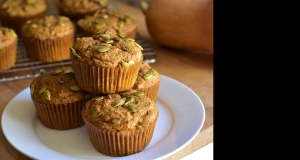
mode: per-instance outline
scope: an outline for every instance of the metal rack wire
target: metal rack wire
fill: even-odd
[[[34,61],[28,57],[21,37],[18,39],[17,54],[16,63],[11,69],[4,71],[0,72],[0,82],[4,82],[9,81],[35,77],[39,75],[39,69],[43,68],[47,71],[50,71],[58,67],[69,66],[71,66],[71,60],[69,59],[64,60],[64,61],[52,63],[46,63],[39,61]],[[156,54],[149,44],[137,33],[136,38],[135,38],[137,43],[141,45],[143,48],[144,62],[153,63],[156,61]],[[47,14],[50,15],[58,15],[58,8],[59,0],[46,0],[47,6]],[[120,11],[120,10],[114,1],[115,0],[108,0],[109,2],[108,8],[113,9]],[[1,3],[2,0],[0,0]],[[81,35],[76,35],[79,36]]]

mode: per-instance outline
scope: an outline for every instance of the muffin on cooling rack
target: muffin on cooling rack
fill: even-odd
[[[27,20],[42,17],[46,15],[47,7],[45,0],[3,0],[1,4],[0,5],[0,20],[3,26],[9,27],[14,29],[19,36],[21,28],[21,27]]]
[[[136,22],[132,17],[121,12],[118,12],[112,9],[105,9],[97,11],[93,16],[88,16],[83,19],[78,20],[77,24],[78,24],[79,29],[81,30],[82,36],[86,37],[91,36],[95,33],[99,32],[104,33],[105,31],[109,31],[113,34],[121,34],[127,37],[135,38],[136,34],[137,26]]]
[[[70,48],[71,59],[77,81],[79,86],[83,89],[89,92],[96,94],[101,94],[116,93],[132,88],[136,80],[137,75],[141,64],[143,60],[142,47],[131,38],[125,37],[121,35],[115,35],[108,33],[98,33],[91,37],[87,37],[77,38],[74,43],[73,48]]]
[[[138,92],[131,89],[120,93],[114,93],[102,96],[96,96],[87,102],[82,111],[82,116],[88,131],[89,137],[94,147],[101,153],[110,156],[119,157],[137,153],[143,150],[149,143],[151,141],[159,114],[158,108],[154,105],[156,104],[142,92]]]
[[[15,65],[16,61],[17,47],[18,39],[17,35],[13,29],[5,27],[0,27],[0,71],[2,71],[7,70],[11,68]]]
[[[82,120],[81,113],[82,108],[88,99],[90,94],[79,87],[76,82],[73,68],[69,67],[61,67],[49,72],[42,69],[40,70],[41,74],[33,79],[30,85],[30,90],[31,98],[33,102],[39,119],[42,124],[47,127],[52,129],[63,130],[75,128],[84,125],[83,118]]]
[[[133,89],[137,90],[138,91],[144,92],[146,96],[147,96],[152,100],[155,102],[156,102],[157,97],[160,85],[161,79],[159,73],[146,62],[144,62],[141,66],[139,70],[138,77],[137,75],[136,81],[133,87]]]
[[[93,15],[96,11],[100,9],[107,8],[108,6],[108,0],[60,0],[59,6],[58,9],[60,15],[63,15],[68,17],[75,23],[80,19],[85,18],[85,16],[89,15]]]
[[[29,20],[22,26],[21,35],[27,53],[30,58],[35,61],[40,61],[48,63],[61,61],[65,60],[69,58],[69,47],[71,47],[74,41],[75,37],[75,25],[68,17],[55,15],[47,15],[46,17]]]

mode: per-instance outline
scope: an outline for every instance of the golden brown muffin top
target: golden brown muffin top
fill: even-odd
[[[13,29],[5,27],[0,27],[0,53],[4,52],[5,48],[4,47],[8,45],[9,44],[10,44],[17,40],[18,36],[17,38],[17,35]]]
[[[77,84],[75,77],[73,68],[69,67],[61,67],[49,72],[47,72],[43,69],[40,70],[40,75],[34,78],[30,84],[30,90],[31,98],[36,101],[41,103],[58,104],[65,104],[77,102],[83,100],[84,100],[90,96],[91,96],[89,93],[81,89]]]
[[[97,11],[93,16],[86,16],[86,18],[78,20],[77,25],[81,28],[91,33],[94,33],[99,32],[103,33],[106,31],[108,31],[114,34],[120,33],[125,35],[126,37],[126,33],[133,30],[137,27],[136,22],[133,18],[121,12],[118,12],[114,10],[110,9],[105,9]]]
[[[82,14],[98,10],[99,9],[106,8],[108,5],[108,0],[62,0],[59,5],[59,8],[69,14]]]
[[[47,6],[45,2],[45,0],[4,0],[0,5],[0,14],[4,15],[8,15],[11,17],[24,17],[29,16],[36,15],[36,13],[40,13],[45,11],[47,10]]]
[[[135,89],[139,89],[152,86],[154,84],[155,84],[160,81],[160,77],[159,73],[146,62],[145,62],[141,64],[137,78],[133,88]]]
[[[109,33],[97,33],[92,37],[88,37],[76,38],[76,39],[73,45],[70,49],[70,54],[76,58],[81,62],[86,63],[90,65],[105,67],[126,67],[132,64],[143,61],[142,47],[137,43],[136,43],[134,39],[126,37],[122,35],[113,35]]]
[[[102,96],[96,96],[87,102],[85,107],[83,108],[82,113],[83,118],[91,123],[95,126],[105,130],[112,131],[125,131],[139,129],[146,127],[156,119],[159,113],[157,108],[152,100],[146,96],[143,95],[143,92],[138,92],[135,90],[131,89],[126,91],[118,93],[110,94]]]
[[[70,32],[74,32],[75,34],[75,26],[74,24],[68,17],[55,15],[47,15],[42,18],[38,18],[30,20],[27,20],[25,24],[23,26],[22,24],[22,29],[21,31],[22,37],[26,37],[39,39],[43,40],[48,39],[54,39],[58,37],[62,37],[66,35],[70,34]]]

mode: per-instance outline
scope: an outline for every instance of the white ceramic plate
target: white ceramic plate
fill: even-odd
[[[33,103],[30,97],[30,89],[28,88],[22,91],[11,100],[6,107],[2,115],[2,127],[4,134],[7,139],[17,150],[34,159],[47,159],[56,160],[61,159],[65,160],[70,159],[78,160],[89,159],[120,159],[141,160],[163,159],[175,153],[190,143],[200,131],[203,125],[205,118],[205,110],[202,102],[198,96],[189,88],[183,84],[171,78],[161,75],[161,83],[156,104],[160,113],[152,140],[146,148],[142,151],[132,155],[121,157],[112,157],[104,155],[96,151],[89,139],[85,126],[74,129],[62,131],[47,128],[42,125],[38,119]]]

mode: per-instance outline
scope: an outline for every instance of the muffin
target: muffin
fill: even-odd
[[[85,125],[81,116],[81,111],[86,102],[91,95],[87,92],[81,89],[77,84],[75,79],[74,72],[73,68],[69,67],[62,67],[54,70],[50,72],[47,72],[43,69],[40,70],[40,75],[34,78],[30,84],[30,90],[31,98],[33,102],[39,119],[42,124],[47,127],[52,129],[63,130],[71,129],[79,127]]]
[[[47,6],[44,0],[4,0],[0,5],[0,18],[2,25],[14,29],[19,36],[20,33],[22,24],[23,24],[28,20],[36,18],[40,18],[46,15],[47,7]]]
[[[137,90],[138,91],[144,92],[146,96],[147,96],[152,100],[155,102],[156,102],[157,97],[161,81],[159,73],[154,69],[146,62],[143,62],[139,70],[138,77],[137,75],[136,81],[133,87],[133,89]]]
[[[86,15],[93,15],[96,11],[100,9],[104,9],[108,7],[108,0],[61,0],[59,3],[58,10],[60,15],[63,15],[68,17],[75,23],[80,19],[85,18]]]
[[[17,34],[15,33],[13,29],[5,27],[0,27],[0,71],[8,70],[14,66],[16,62],[17,47],[18,39]]]
[[[159,113],[158,109],[155,105],[155,103],[142,92],[137,92],[132,89],[123,92],[110,94],[93,98],[87,102],[82,111],[82,116],[88,131],[89,137],[95,149],[99,152],[106,155],[116,157],[124,156],[134,154],[140,152],[148,145],[152,138],[158,117]]]
[[[142,47],[131,38],[125,37],[121,35],[113,35],[109,33],[100,33],[95,35],[92,37],[78,37],[75,41],[73,47],[70,48],[71,59],[77,81],[79,86],[83,89],[91,93],[96,94],[105,94],[121,92],[126,90],[132,88],[136,80],[137,75],[141,64],[143,60]]]
[[[32,60],[46,62],[46,63],[57,62],[65,60],[69,58],[69,49],[73,44],[75,37],[75,26],[73,22],[67,17],[63,16],[59,16],[47,15],[46,17],[30,20],[28,20],[22,27],[21,34],[27,54]]]
[[[98,32],[103,33],[106,31],[108,31],[116,35],[117,33],[122,34],[127,37],[135,38],[136,35],[137,25],[136,21],[131,17],[121,12],[118,12],[114,10],[110,9],[104,9],[98,11],[92,16],[87,16],[86,18],[78,20],[77,24],[79,28],[81,31],[83,37],[88,37],[93,35],[93,34]]]

